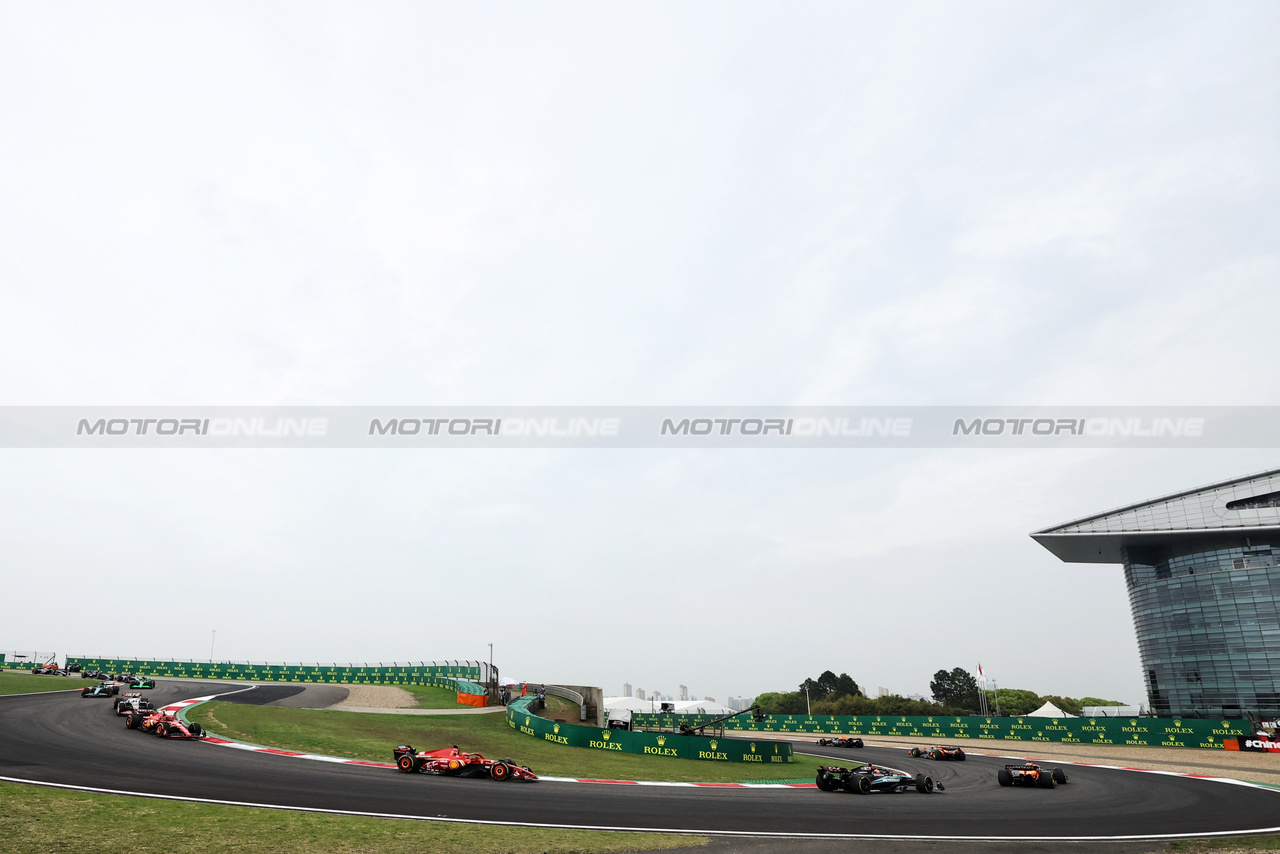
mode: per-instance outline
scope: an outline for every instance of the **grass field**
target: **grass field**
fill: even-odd
[[[0,782],[0,840],[5,854],[42,854],[73,851],[82,854],[222,854],[229,851],[238,854],[414,854],[494,854],[513,851],[558,854],[637,851],[702,845],[707,839],[666,835],[537,829],[351,817],[92,794]]]
[[[456,702],[457,692],[451,689],[431,686],[409,685],[398,685],[394,687],[400,688],[413,695],[418,702],[418,707],[428,709],[439,709],[458,708],[460,704]]]
[[[52,676],[34,676],[24,672],[12,671],[0,671],[0,695],[56,691],[63,690],[80,690],[97,682],[70,677]]]
[[[797,756],[792,764],[761,766],[652,757],[559,746],[512,731],[503,714],[475,715],[406,716],[305,710],[214,702],[193,707],[186,715],[216,735],[289,750],[366,760],[392,762],[391,748],[404,742],[424,750],[454,745],[492,757],[508,757],[542,775],[607,779],[727,782],[774,780],[813,780],[819,763],[815,758]]]

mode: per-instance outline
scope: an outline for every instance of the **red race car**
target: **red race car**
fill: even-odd
[[[128,712],[125,717],[125,724],[127,728],[140,730],[144,732],[153,732],[158,736],[164,738],[204,738],[206,734],[199,724],[183,721],[174,713],[162,711],[148,712]]]
[[[499,781],[508,779],[537,780],[537,776],[526,766],[519,766],[509,759],[497,760],[487,759],[480,754],[463,752],[457,746],[431,751],[415,751],[411,745],[400,745],[392,750],[398,769],[406,773],[422,772],[456,776],[486,776]]]
[[[961,748],[937,745],[924,749],[913,747],[909,749],[908,754],[913,757],[919,757],[923,756],[935,760],[942,760],[965,761],[965,753]]]

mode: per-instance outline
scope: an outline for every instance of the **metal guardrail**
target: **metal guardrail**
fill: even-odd
[[[580,706],[580,720],[586,721],[587,717],[587,712],[585,698],[579,693],[570,689],[559,686],[550,685],[545,687],[545,693],[554,696],[574,702]]]

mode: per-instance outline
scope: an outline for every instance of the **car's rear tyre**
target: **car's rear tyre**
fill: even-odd
[[[399,770],[405,773],[411,773],[419,770],[417,758],[412,754],[402,754],[397,760],[397,766]]]
[[[827,792],[832,791],[833,785],[829,774],[826,770],[820,769],[817,773],[815,779],[815,783],[819,790]]]
[[[919,773],[916,778],[916,788],[919,793],[932,793],[934,789],[934,783],[931,777]]]
[[[496,781],[501,781],[507,779],[509,775],[509,769],[504,763],[498,762],[489,767],[489,776]]]
[[[965,761],[966,757],[964,751],[961,749],[957,749],[955,756],[957,761]]]
[[[1056,788],[1056,783],[1052,774],[1042,771],[1037,778],[1037,786],[1043,788]]]
[[[866,775],[859,775],[855,777],[855,791],[859,794],[871,794],[871,781]]]
[[[1012,786],[1013,784],[1012,773],[1007,769],[1002,768],[998,770],[997,780],[1001,786]]]
[[[1054,768],[1051,776],[1053,781],[1058,784],[1063,784],[1067,783],[1067,776],[1061,768]]]

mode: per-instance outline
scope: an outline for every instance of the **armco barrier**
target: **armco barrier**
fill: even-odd
[[[793,761],[791,744],[765,739],[719,738],[605,729],[551,721],[532,714],[527,708],[532,696],[513,700],[506,713],[509,726],[529,736],[567,746],[645,755],[711,761],[753,763],[789,763]]]
[[[454,679],[478,679],[481,673],[478,666],[438,664],[377,666],[361,665],[282,665],[245,663],[83,658],[68,658],[67,664],[79,663],[84,669],[116,673],[129,672],[160,677],[320,683],[439,685],[455,688]],[[447,686],[434,680],[448,680]]]
[[[946,738],[958,738],[1139,746],[1193,747],[1223,749],[1223,739],[1250,734],[1248,721],[1217,719],[1098,718],[884,716],[770,715],[758,723],[748,718],[734,718],[724,723],[725,731],[816,735],[849,734],[868,736],[897,736],[917,738],[923,742]],[[711,716],[637,713],[632,716],[632,727],[673,731],[682,722],[696,727],[710,720]]]

